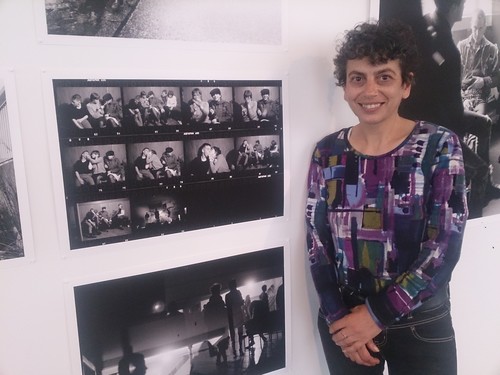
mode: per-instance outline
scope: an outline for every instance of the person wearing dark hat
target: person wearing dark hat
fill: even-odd
[[[233,119],[233,107],[232,103],[224,100],[223,101],[221,91],[219,88],[215,88],[210,91],[210,95],[212,96],[212,100],[209,101],[209,117],[211,123],[216,124],[231,122]]]
[[[279,103],[275,101],[270,99],[270,91],[267,87],[261,90],[261,95],[262,99],[257,102],[257,113],[259,117],[260,121],[277,123],[280,113],[280,107]]]
[[[160,160],[164,167],[166,177],[169,178],[181,175],[181,166],[182,160],[172,151],[174,151],[172,147],[166,147],[165,151],[161,156]]]
[[[114,128],[121,127],[121,121],[123,117],[122,107],[118,102],[113,100],[113,96],[109,93],[107,93],[102,96],[104,115],[104,120],[105,126],[109,126]]]
[[[115,183],[119,181],[124,181],[125,179],[124,167],[122,161],[116,157],[113,150],[110,150],[105,153],[104,162],[106,171],[108,178],[109,183]]]

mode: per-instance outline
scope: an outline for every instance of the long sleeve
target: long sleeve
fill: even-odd
[[[458,137],[454,133],[444,132],[439,132],[429,139],[428,151],[422,161],[422,173],[430,178],[428,200],[421,205],[424,227],[423,234],[418,255],[409,268],[400,274],[393,284],[388,287],[385,291],[368,297],[368,303],[372,312],[384,326],[389,326],[399,318],[419,307],[422,303],[448,284],[453,270],[460,256],[462,241],[468,213],[467,209],[465,185],[465,175],[461,149]]]
[[[308,254],[312,278],[317,292],[319,296],[321,311],[328,323],[335,321],[346,315],[349,311],[342,300],[337,275],[337,268],[335,260],[335,252],[327,217],[327,190],[321,164],[322,159],[319,151],[317,148],[313,155],[308,174],[308,195],[306,207],[307,240]]]

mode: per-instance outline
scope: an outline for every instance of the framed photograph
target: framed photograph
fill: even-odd
[[[42,42],[55,43],[99,43],[129,41],[126,43],[157,41],[196,46],[211,45],[211,48],[241,46],[245,48],[274,48],[283,46],[286,1],[280,0],[255,0],[250,7],[245,1],[210,0],[202,2],[194,0],[180,2],[175,0],[160,1],[141,0],[46,0],[35,3],[35,12]]]
[[[60,181],[55,192],[57,201],[63,206],[62,233],[69,233],[64,247],[72,250],[231,224],[284,216],[284,138],[282,80],[239,80],[91,79],[48,77],[48,103],[48,118],[55,181]]]
[[[77,323],[70,329],[77,332],[74,348],[74,373],[81,375],[97,374],[108,375],[120,373],[146,374],[150,375],[170,373],[179,375],[210,374],[253,374],[284,373],[287,365],[288,347],[286,333],[290,323],[289,297],[284,288],[287,280],[284,248],[279,246],[167,269],[112,278],[107,277],[96,281],[71,283],[68,292],[71,308],[75,313],[70,320]]]
[[[451,24],[442,17],[444,10],[439,13],[433,0],[413,0],[404,2],[395,0],[371,1],[371,17],[383,19],[397,18],[413,27],[421,57],[421,64],[417,72],[410,97],[401,104],[400,112],[404,117],[429,121],[446,127],[458,134],[462,142],[468,189],[469,209],[469,218],[473,219],[500,214],[500,110],[499,79],[500,5],[500,0],[485,0],[465,1],[463,7],[456,6],[450,10]],[[479,33],[474,32],[479,28]]]
[[[31,221],[29,207],[29,201],[27,191],[21,134],[16,96],[14,73],[7,69],[0,68],[0,181],[0,266],[13,263],[17,260],[33,258],[33,247]]]

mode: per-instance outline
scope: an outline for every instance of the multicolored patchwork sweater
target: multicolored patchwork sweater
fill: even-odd
[[[417,122],[413,131],[402,144],[389,153],[378,156],[362,155],[352,148],[348,140],[349,128],[338,131],[321,140],[314,151],[308,175],[308,195],[306,211],[308,255],[313,280],[320,299],[321,312],[329,324],[348,314],[349,309],[343,301],[341,289],[353,290],[364,297],[372,315],[380,326],[388,327],[417,308],[448,284],[453,269],[459,259],[467,214],[465,175],[459,138],[448,129],[426,122]]]

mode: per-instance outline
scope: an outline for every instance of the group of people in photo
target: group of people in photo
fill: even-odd
[[[118,182],[125,181],[125,171],[123,163],[120,159],[115,157],[115,152],[112,150],[107,151],[102,157],[99,150],[92,150],[90,153],[88,150],[84,150],[81,154],[79,159],[73,164],[73,169],[76,187],[101,185],[102,184],[113,184]]]
[[[111,215],[107,210],[106,206],[102,206],[100,210],[98,210],[92,207],[86,212],[81,221],[81,229],[82,237],[87,239],[96,238],[104,232],[107,232],[112,229],[124,230],[125,227],[130,227],[130,220],[125,211],[123,204],[119,203]]]
[[[238,148],[232,149],[225,155],[222,153],[221,148],[214,144],[206,142],[202,143],[198,149],[197,156],[189,163],[189,172],[191,176],[204,176],[235,171],[239,171],[262,168],[268,168],[280,166],[280,155],[279,146],[275,139],[271,139],[269,145],[264,145],[257,138],[252,146],[249,141],[245,139]]]
[[[122,127],[123,116],[121,98],[114,99],[111,93],[106,93],[101,97],[97,92],[92,92],[89,98],[83,99],[80,94],[74,94],[71,98],[71,102],[67,105],[62,106],[59,113],[60,117],[59,121],[67,123],[72,123],[77,129],[89,129],[118,128]]]
[[[57,107],[59,125],[62,129],[69,130],[85,129],[92,130],[129,128],[127,129],[182,125],[204,125],[231,124],[235,123],[246,124],[259,122],[277,124],[282,120],[281,105],[278,98],[271,97],[271,88],[258,88],[261,98],[257,100],[253,98],[254,94],[251,88],[246,88],[241,98],[236,99],[232,87],[215,87],[209,90],[210,98],[203,98],[203,92],[207,92],[209,88],[203,87],[197,87],[190,89],[179,87],[164,88],[160,87],[147,90],[142,89],[135,94],[128,87],[126,92],[118,87],[105,87],[105,93],[100,95],[95,89],[87,98],[78,93],[71,95],[70,103],[64,102]],[[109,91],[117,93],[119,89],[123,91],[115,98]],[[182,101],[178,96],[178,92],[182,97]],[[89,90],[82,88],[81,92]],[[75,87],[74,92],[79,89]]]
[[[139,156],[135,159],[134,164],[135,177],[137,181],[162,179],[182,176],[181,175],[182,167],[183,163],[183,159],[175,154],[172,147],[166,147],[166,148],[160,157],[155,150],[145,146]]]
[[[273,283],[268,287],[265,282],[261,287],[261,294],[252,298],[248,293],[244,298],[237,286],[237,280],[231,279],[228,283],[228,291],[224,296],[222,290],[222,284],[217,282],[209,287],[210,296],[208,300],[203,306],[202,311],[204,323],[208,332],[212,332],[223,329],[223,335],[215,342],[205,341],[210,356],[214,358],[216,365],[226,366],[228,361],[228,351],[230,347],[234,358],[245,355],[246,350],[249,350],[251,356],[254,350],[255,341],[254,336],[258,336],[266,346],[272,333],[284,331],[284,287],[283,283],[276,288]],[[200,352],[206,348],[202,345]]]

